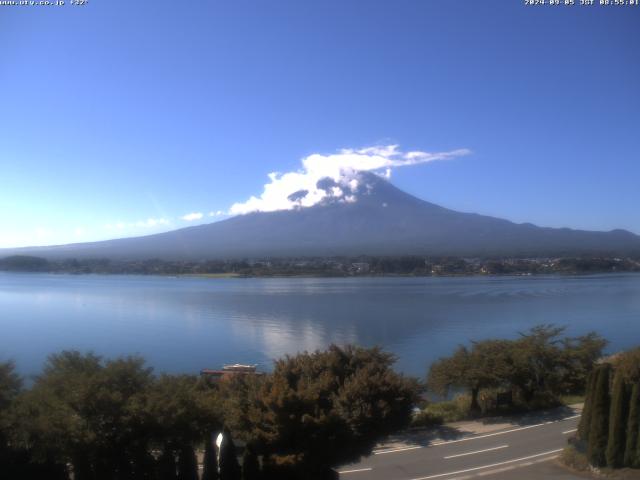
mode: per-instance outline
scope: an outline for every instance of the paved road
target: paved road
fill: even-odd
[[[574,433],[579,419],[579,415],[571,415],[567,417],[514,427],[490,433],[464,437],[453,440],[433,442],[426,446],[420,445],[409,445],[401,447],[375,451],[374,454],[358,463],[339,468],[340,478],[344,480],[429,480],[433,479],[448,480],[479,477],[498,478],[514,478],[514,471],[518,469],[518,479],[523,474],[522,478],[552,478],[547,462],[557,457],[567,443],[567,438]],[[562,479],[577,478],[558,470],[557,477]],[[547,473],[535,475],[545,469]]]

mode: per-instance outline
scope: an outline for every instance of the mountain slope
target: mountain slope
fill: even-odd
[[[181,259],[244,258],[274,256],[327,256],[368,254],[377,255],[402,255],[409,254],[481,256],[485,255],[524,256],[553,256],[589,254],[623,255],[640,253],[640,237],[624,230],[597,232],[537,227],[531,224],[519,224],[492,217],[453,211],[419,199],[398,189],[383,179],[371,173],[359,173],[357,186],[338,197],[329,194],[323,202],[312,207],[283,211],[254,213],[238,216],[222,221],[149,236],[52,247],[36,247],[25,249],[0,250],[0,257],[20,253],[52,258]],[[326,192],[337,184],[326,178]],[[293,198],[304,197],[303,191],[293,194]]]

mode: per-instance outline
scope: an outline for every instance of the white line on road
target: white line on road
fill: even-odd
[[[559,420],[549,421],[543,423],[516,428],[504,431],[480,435],[471,436],[455,440],[445,441],[430,443],[427,447],[439,446],[444,445],[480,439],[506,434],[538,427],[574,419],[580,417],[580,415],[576,415],[568,417]],[[394,448],[376,451],[373,452],[374,455],[393,453],[424,448],[426,446],[412,446],[410,447],[406,447]]]
[[[446,456],[445,455],[444,459],[450,459],[465,456],[481,453],[497,450],[507,448],[510,446],[508,445],[502,445],[496,447],[464,453],[454,455]]]
[[[357,469],[340,471],[337,473],[342,474],[356,473],[361,472],[370,471],[373,469],[371,468],[360,468],[362,469]]]
[[[568,431],[563,431],[562,434],[567,434],[572,433],[577,431],[577,428],[573,428],[575,429],[566,430]]]
[[[512,465],[482,472],[475,474],[476,477],[481,477],[489,475],[493,475],[507,471],[510,471],[515,469],[533,465],[543,462],[549,461],[558,458],[558,455],[554,455],[552,456],[543,458],[520,464]],[[457,476],[458,480],[462,477],[458,477]],[[467,477],[474,477],[472,475]]]
[[[424,448],[423,446],[412,446],[410,447],[403,447],[394,449],[382,450],[374,452],[373,451],[374,455],[378,455],[392,453],[410,450],[412,450]]]
[[[467,469],[433,475],[411,479],[412,480],[427,480],[446,476],[459,474],[504,465],[517,462],[539,457],[546,455],[551,455],[559,452],[564,449],[557,449],[555,450],[549,451],[537,454],[492,464],[483,466],[475,467]]]

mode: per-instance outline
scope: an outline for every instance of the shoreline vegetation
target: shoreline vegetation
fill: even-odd
[[[561,457],[561,463],[573,470],[591,474],[596,478],[627,479],[636,479],[640,478],[640,374],[640,347],[602,359],[588,376],[584,406],[576,435],[571,438]]]
[[[410,256],[388,257],[363,256],[357,257],[307,258],[286,258],[186,261],[153,259],[141,260],[80,259],[48,260],[37,256],[17,255],[0,258],[0,271],[81,274],[131,274],[169,276],[187,276],[203,278],[304,277],[428,277],[505,275],[510,276],[525,276],[545,274],[582,274],[640,272],[640,257],[630,257],[626,258],[595,256],[545,258],[479,258]]]
[[[496,339],[471,342],[436,362],[423,379],[403,375],[392,369],[397,357],[376,347],[330,346],[326,350],[300,353],[275,360],[273,370],[262,375],[233,375],[217,381],[202,376],[155,374],[140,356],[104,359],[91,353],[65,351],[50,356],[31,387],[25,388],[12,362],[0,362],[0,462],[12,478],[50,478],[60,480],[115,480],[138,478],[153,480],[197,479],[199,458],[204,464],[203,480],[230,479],[263,480],[335,479],[335,467],[370,454],[381,439],[410,427],[428,427],[455,420],[536,411],[574,400],[584,393],[586,383],[602,355],[607,340],[592,332],[580,337],[566,337],[562,327],[539,325],[511,340]],[[212,440],[221,429],[240,446],[225,455],[229,474],[214,475],[216,463]],[[428,402],[426,392],[444,395],[451,389],[460,393],[453,401]]]

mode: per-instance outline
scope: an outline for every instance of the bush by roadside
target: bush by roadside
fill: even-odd
[[[564,466],[570,470],[585,476],[587,478],[613,480],[640,480],[640,470],[627,468],[619,469],[611,469],[606,467],[599,469],[592,467],[589,463],[586,454],[575,443],[566,447],[558,460],[560,465]]]
[[[460,421],[469,418],[470,397],[467,395],[459,395],[452,400],[448,401],[433,403],[429,403],[419,412],[414,415],[411,424],[412,427],[427,427],[440,425],[444,423]]]

